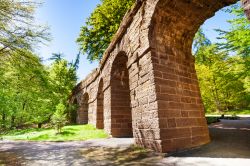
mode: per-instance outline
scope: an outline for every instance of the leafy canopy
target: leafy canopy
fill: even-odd
[[[131,7],[135,1],[136,0],[101,0],[101,4],[97,6],[95,10],[93,11],[91,15],[87,20],[85,25],[81,27],[80,35],[79,36],[77,40],[78,45],[79,44],[81,52],[83,53],[87,53],[87,59],[91,61],[98,60],[100,60],[105,50],[108,46],[111,41],[113,36],[118,29],[122,19],[125,14]]]
[[[0,57],[7,54],[10,55],[12,54],[8,54],[12,51],[22,51],[23,49],[28,50],[32,50],[33,46],[38,43],[43,42],[49,39],[49,34],[47,31],[47,27],[35,24],[34,18],[34,14],[35,10],[40,4],[40,3],[34,1],[28,0],[0,0]]]
[[[230,25],[229,29],[227,31],[223,30],[217,30],[219,33],[219,39],[224,39],[217,42],[219,43],[212,43],[205,35],[201,28],[197,33],[194,39],[193,51],[196,61],[196,67],[202,98],[207,112],[212,112],[217,111],[221,112],[234,109],[246,109],[250,107],[249,102],[250,104],[249,67],[249,59],[250,29],[250,24],[239,5],[234,5],[226,11],[231,13],[234,17],[228,21]]]

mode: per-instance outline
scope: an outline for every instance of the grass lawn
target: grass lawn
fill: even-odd
[[[250,115],[250,110],[248,109],[244,110],[232,110],[224,112],[225,115]],[[223,113],[215,112],[209,112],[205,114],[209,115],[220,115]]]
[[[20,140],[41,141],[71,141],[84,140],[102,138],[106,138],[109,136],[102,130],[100,130],[95,128],[91,125],[74,125],[70,126],[66,126],[62,128],[62,133],[60,134],[56,134],[56,130],[54,129],[39,129],[35,128],[22,130],[13,130],[8,132],[3,135],[0,135],[0,139],[2,137],[3,139],[10,140]]]

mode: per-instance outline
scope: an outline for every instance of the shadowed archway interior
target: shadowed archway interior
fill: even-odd
[[[78,110],[77,122],[80,124],[88,124],[88,121],[89,117],[88,119],[89,101],[89,95],[86,93],[85,93],[82,98],[81,104],[79,109]]]
[[[127,57],[124,53],[120,53],[114,60],[111,72],[111,81],[112,79],[111,86],[111,135],[114,137],[131,137],[133,136],[132,131],[132,116],[130,104],[130,99],[129,78],[127,64],[128,59]]]
[[[104,101],[103,86],[103,81],[101,78],[101,82],[100,80],[99,85],[97,97],[97,118],[96,127],[99,129],[104,129],[104,107],[103,105]]]

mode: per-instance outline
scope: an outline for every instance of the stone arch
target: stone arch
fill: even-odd
[[[208,0],[197,1],[175,0],[158,0],[155,9],[151,22],[152,25],[151,30],[152,36],[151,44],[157,49],[156,51],[160,53],[178,56],[178,58],[187,59],[192,59],[191,51],[193,39],[200,26],[208,19],[215,15],[216,12],[224,7],[228,6],[239,1],[237,0],[224,0],[220,1]]]
[[[77,112],[77,123],[80,124],[88,124],[89,116],[88,118],[89,114],[88,116],[89,112],[89,97],[88,93],[84,93],[84,95],[82,97],[81,103],[80,107]]]
[[[104,102],[104,98],[103,85],[103,79],[101,79],[99,83],[97,97],[97,106],[96,121],[96,127],[99,129],[104,129],[104,104],[103,106]]]
[[[154,13],[152,17],[150,31],[150,44],[152,48],[152,54],[155,82],[159,90],[156,95],[158,103],[159,122],[162,151],[164,152],[193,147],[208,143],[210,140],[208,128],[206,122],[203,104],[201,98],[198,82],[194,65],[195,60],[191,53],[193,40],[195,34],[200,26],[209,18],[214,16],[215,12],[224,7],[237,2],[237,0],[223,0],[219,1],[209,0],[194,1],[180,0],[159,0],[156,5]]]
[[[101,88],[98,87],[100,78],[104,78],[104,96],[105,130],[115,137],[119,137],[134,136],[135,141],[138,145],[153,149],[160,152],[166,152],[198,146],[208,143],[210,140],[202,103],[196,74],[194,66],[194,59],[191,54],[193,38],[200,25],[207,19],[211,17],[221,8],[237,2],[237,0],[137,0],[135,5],[125,16],[118,31],[114,37],[108,48],[105,52],[99,68],[91,73],[88,77],[75,87],[76,94],[82,94],[84,89],[88,89],[88,93],[91,95],[90,110],[90,123],[96,124],[96,107],[97,105],[94,97]],[[132,120],[130,107],[132,107],[133,113],[133,135],[132,133]],[[248,6],[245,11],[250,11]],[[126,53],[120,51],[126,49]]]
[[[127,67],[128,58],[124,52],[120,52],[116,57],[114,61],[113,62],[111,72],[111,108],[111,135],[114,137],[131,137],[133,136],[132,127],[132,115],[130,103],[130,96],[129,79],[129,75]]]

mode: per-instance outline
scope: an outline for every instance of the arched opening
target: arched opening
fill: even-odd
[[[103,107],[104,100],[103,85],[103,81],[102,78],[99,84],[97,98],[97,112],[96,127],[99,129],[104,129],[104,105]]]
[[[78,108],[78,113],[77,120],[78,124],[88,124],[88,118],[89,102],[89,95],[86,93],[85,93],[82,98],[81,104],[79,110]]]
[[[215,12],[224,7],[237,2],[237,0],[224,0],[218,1],[208,0],[204,1],[168,0],[159,0],[157,4],[155,12],[152,19],[152,37],[150,42],[152,47],[153,61],[154,71],[156,76],[155,81],[158,90],[157,94],[159,111],[159,120],[162,149],[163,152],[171,151],[198,146],[210,142],[209,133],[205,117],[204,109],[200,93],[198,82],[194,65],[195,60],[192,54],[192,45],[195,34],[204,21],[213,16]]]
[[[132,127],[132,116],[130,102],[130,95],[129,80],[129,76],[127,67],[127,63],[128,59],[126,55],[122,53],[117,56],[114,61],[113,64],[111,72],[111,125],[111,135],[114,137],[131,137],[133,136]]]
[[[77,111],[79,108],[79,104],[77,100],[77,99],[76,97],[73,101],[72,105],[70,106],[70,110],[69,114],[70,118],[68,119],[70,119],[70,123],[72,124],[76,124],[77,122]]]

